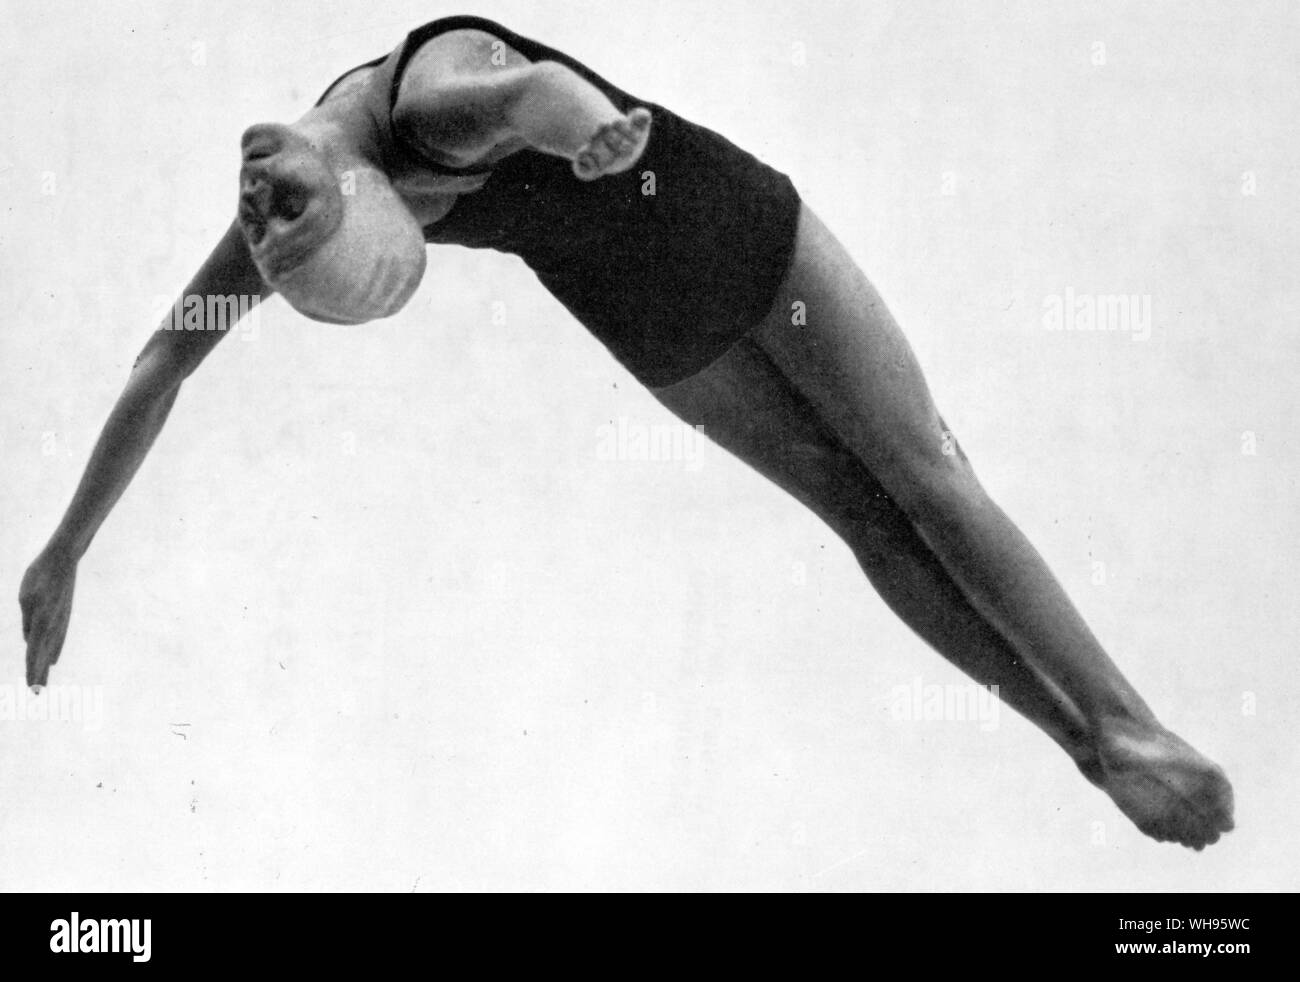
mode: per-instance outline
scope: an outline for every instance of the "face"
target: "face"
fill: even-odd
[[[337,228],[343,215],[338,185],[323,153],[290,127],[277,124],[258,124],[246,130],[241,141],[242,162],[240,173],[239,220],[254,260],[265,277],[272,278],[295,267]]]

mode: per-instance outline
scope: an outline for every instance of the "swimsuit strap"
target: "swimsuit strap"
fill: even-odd
[[[495,167],[456,167],[431,160],[407,139],[393,123],[393,116],[405,71],[414,55],[424,43],[439,35],[455,30],[472,29],[489,33],[520,53],[531,62],[553,60],[565,65],[606,94],[618,106],[625,111],[630,98],[578,61],[562,53],[524,37],[491,20],[469,15],[457,15],[434,20],[410,32],[396,51],[348,70],[329,86],[314,105],[320,106],[337,86],[355,72],[369,68],[391,73],[388,89],[388,110],[384,121],[393,144],[402,156],[418,162],[420,166],[434,173],[451,176],[478,176],[492,173]]]
[[[320,97],[314,104],[313,108],[318,107],[324,103],[332,92],[346,79],[358,71],[379,66],[385,61],[387,56],[381,57],[349,69],[333,81],[324,91]]]
[[[469,15],[455,15],[431,21],[408,34],[397,54],[389,94],[389,128],[395,141],[405,153],[413,156],[435,172],[451,175],[473,176],[491,173],[493,168],[458,168],[429,161],[417,148],[410,145],[392,124],[392,114],[396,105],[405,69],[421,46],[433,38],[451,31],[464,29],[481,31],[497,38],[531,62],[554,61],[566,66],[602,92],[623,111],[627,111],[632,101],[627,95],[574,58],[519,34],[500,24],[485,18]]]

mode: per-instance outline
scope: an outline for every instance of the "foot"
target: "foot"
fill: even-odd
[[[1199,851],[1233,828],[1233,791],[1223,771],[1176,735],[1156,725],[1123,724],[1104,727],[1097,743],[1100,779],[1093,781],[1106,791],[1121,811],[1145,833],[1159,841],[1174,841]]]

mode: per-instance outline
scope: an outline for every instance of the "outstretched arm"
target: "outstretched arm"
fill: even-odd
[[[25,573],[20,590],[24,639],[27,645],[27,685],[44,686],[51,666],[57,661],[68,627],[77,564],[105,518],[127,487],[162,428],[184,379],[193,372],[227,331],[206,323],[203,330],[174,330],[170,315],[146,343],[103,429],[66,513],[47,545]],[[255,304],[270,294],[253,264],[238,225],[233,223],[186,289],[184,297],[201,296],[207,311],[207,296],[249,296]]]
[[[394,112],[395,125],[425,150],[454,164],[468,167],[509,150],[527,146],[573,161],[575,175],[586,181],[629,170],[641,156],[649,140],[651,113],[640,107],[624,115],[600,90],[566,66],[552,61],[531,62],[490,34],[475,30],[458,30],[431,39],[413,56],[404,76]]]

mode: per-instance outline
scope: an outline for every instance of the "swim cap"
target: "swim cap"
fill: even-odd
[[[282,248],[273,253],[265,241],[261,246],[250,243],[250,252],[264,280],[303,316],[328,323],[354,325],[394,315],[408,302],[420,283],[426,267],[426,252],[422,229],[383,173],[368,162],[358,161],[355,165],[339,171],[338,181],[316,191],[324,196],[323,206],[314,210],[311,225],[298,240],[300,247],[289,254]]]

